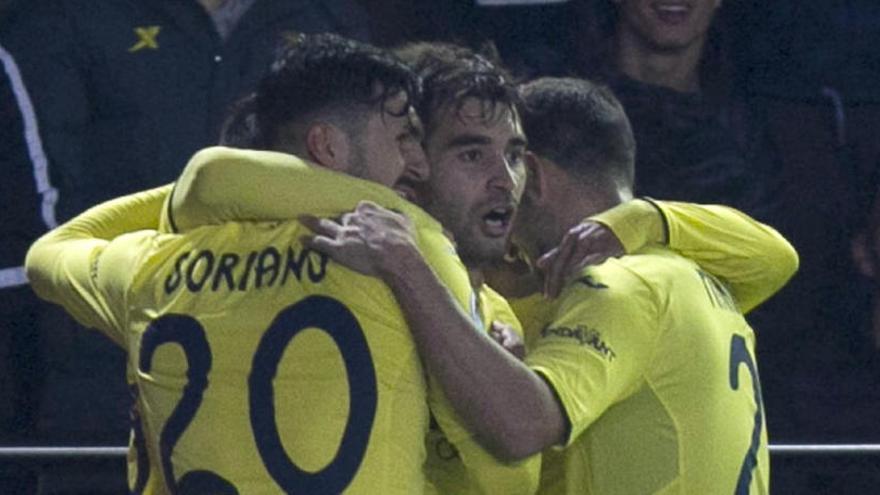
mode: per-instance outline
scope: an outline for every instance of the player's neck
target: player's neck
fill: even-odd
[[[557,201],[552,221],[547,223],[554,226],[555,233],[551,238],[556,240],[550,245],[542,247],[546,249],[556,247],[570,228],[582,222],[589,217],[607,210],[633,198],[630,189],[614,187],[610,185],[606,187],[595,187],[577,183],[563,195],[557,196],[563,198]]]

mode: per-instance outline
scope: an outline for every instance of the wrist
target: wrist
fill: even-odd
[[[430,269],[416,245],[409,242],[404,242],[397,245],[383,256],[382,261],[379,267],[379,274],[380,278],[393,287],[399,285],[404,285],[416,274]]]

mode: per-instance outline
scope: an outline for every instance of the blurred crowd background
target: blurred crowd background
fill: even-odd
[[[749,316],[758,336],[758,356],[771,443],[880,443],[880,299],[876,299],[880,268],[880,181],[880,4],[873,0],[723,0],[593,0],[496,2],[463,0],[0,0],[0,199],[0,445],[126,445],[129,393],[125,383],[124,354],[101,336],[79,327],[58,309],[34,298],[21,270],[27,246],[42,233],[99,201],[172,181],[195,150],[216,143],[222,116],[268,69],[277,40],[289,33],[331,31],[386,47],[420,39],[458,42],[497,56],[518,77],[573,75],[599,80],[610,86],[623,102],[633,124],[638,146],[637,192],[657,198],[733,205],[775,227],[793,243],[801,257],[800,271],[782,293]],[[772,473],[775,493],[873,493],[880,484],[880,469],[869,457],[819,458],[773,458]],[[0,466],[2,493],[62,493],[117,493],[125,475],[120,463],[90,468],[87,475],[76,463],[35,465],[6,462]],[[654,59],[620,41],[628,8],[638,5],[697,8],[708,4],[707,33],[695,50],[664,47],[661,33],[639,33],[656,51]],[[672,78],[654,77],[649,61],[675,62]]]

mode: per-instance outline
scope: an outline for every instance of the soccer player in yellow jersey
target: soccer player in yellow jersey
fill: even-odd
[[[729,209],[660,202],[656,206],[636,200],[597,216],[598,221],[612,225],[629,253],[638,249],[645,243],[662,241],[668,235],[668,242],[686,254],[695,258],[709,271],[724,276],[742,309],[748,310],[777,290],[791,274],[797,259],[789,245],[775,232]],[[494,141],[485,135],[482,142],[473,138],[492,128],[491,124],[475,119],[469,120],[453,114],[452,118],[433,120],[437,113],[430,110],[421,112],[433,133],[429,132],[426,138],[426,149],[432,150],[432,139],[447,136],[434,142],[434,149],[443,149],[438,143],[458,143],[457,135],[470,136],[470,142],[464,141],[461,158],[485,155],[500,162],[504,152],[504,139]],[[484,184],[482,177],[491,177],[491,173],[481,173],[479,168],[467,169],[467,164],[438,160],[443,154],[434,154],[432,161],[431,193],[436,197],[446,194],[451,198],[464,191],[464,205],[468,205],[467,187]],[[468,486],[456,464],[456,453],[448,444],[440,441],[435,444],[437,456],[429,457],[429,472],[442,493],[465,493]],[[213,206],[230,208],[258,218],[283,218],[290,214],[284,204],[256,197],[242,198],[242,189],[214,194]],[[471,242],[479,242],[479,223],[496,219],[487,219],[476,210],[465,210],[466,214],[445,214],[447,229],[464,233],[469,226],[477,235],[459,236]],[[431,93],[431,75],[448,75],[439,70],[443,62],[429,58],[420,71],[426,78],[426,92]],[[471,275],[480,274],[480,258],[465,257],[470,263]],[[283,188],[283,173],[264,186]],[[429,202],[425,205],[438,217],[445,216],[436,203]],[[655,206],[660,209],[669,226],[669,233],[664,232]],[[261,169],[258,174],[262,181],[272,174]],[[222,180],[219,188],[209,186],[205,192],[210,195],[222,187]],[[261,168],[261,164],[253,164],[252,171]],[[436,49],[422,52],[422,57],[426,56]],[[246,172],[238,176],[239,181],[247,177]],[[538,305],[547,311],[552,305]],[[396,256],[391,255],[384,259],[395,260]],[[566,236],[563,248],[571,238]],[[542,315],[529,314],[530,319]]]
[[[455,421],[436,388],[428,388],[404,318],[384,284],[345,269],[299,241],[305,231],[298,221],[225,223],[172,234],[152,231],[161,213],[173,229],[176,218],[163,210],[169,186],[112,201],[87,211],[36,242],[27,256],[27,270],[34,289],[44,298],[61,304],[84,324],[98,328],[129,352],[128,374],[136,396],[137,417],[130,454],[130,483],[134,493],[293,493],[410,494],[424,491],[424,441],[429,421],[429,403],[440,426],[460,443],[468,471],[496,461],[479,449]],[[377,49],[329,35],[304,37],[287,48],[270,74],[240,110],[247,117],[236,122],[238,139],[269,151],[207,150],[193,160],[218,164],[250,158],[296,168],[325,184],[326,207],[301,210],[303,214],[326,215],[350,209],[363,197],[406,213],[416,223],[418,248],[464,309],[475,299],[466,272],[437,222],[387,188],[404,176],[411,185],[426,175],[424,157],[412,131],[418,78],[395,58]],[[485,490],[497,493],[531,493],[538,479],[534,463],[518,463]],[[324,168],[305,166],[287,153],[304,156]]]
[[[443,385],[452,404],[480,440],[501,458],[520,459],[543,450],[542,493],[766,494],[769,484],[767,441],[752,331],[742,315],[779,288],[797,268],[797,256],[788,244],[770,229],[769,262],[755,263],[748,258],[763,254],[752,245],[723,268],[717,261],[726,250],[706,248],[703,259],[729,276],[730,287],[694,263],[662,246],[649,246],[582,271],[554,302],[528,299],[520,307],[531,345],[524,364],[503,351],[440,303],[450,298],[413,249],[405,249],[399,241],[389,248],[394,256],[382,258],[366,251],[381,251],[382,240],[395,228],[395,214],[377,209],[348,217],[344,226],[325,221],[313,245],[363,271],[386,279],[406,312],[425,365]],[[563,242],[569,228],[590,215],[613,217],[623,208],[655,208],[646,202],[627,202],[632,196],[634,145],[629,124],[618,102],[608,91],[579,79],[542,79],[524,86],[523,122],[530,141],[529,178],[514,230],[516,239],[533,259]],[[687,205],[659,204],[664,213],[694,214]],[[770,267],[766,289],[752,283],[761,278],[754,267]],[[339,234],[355,232],[367,242],[350,242]],[[719,207],[707,210],[721,218],[730,213]],[[668,241],[685,233],[669,226]],[[696,236],[709,235],[714,225]]]
[[[466,49],[442,45],[420,45],[406,48],[404,55],[423,78],[424,104],[418,108],[426,124],[425,143],[432,162],[438,162],[439,181],[445,177],[442,171],[455,169],[467,174],[473,187],[456,191],[447,198],[426,196],[424,188],[406,177],[396,186],[421,202],[457,240],[457,249],[467,267],[476,296],[465,310],[469,318],[480,330],[521,333],[518,322],[504,299],[483,284],[479,271],[485,263],[503,256],[511,224],[510,219],[522,190],[525,169],[523,161],[525,141],[514,105],[517,99],[515,88],[506,74],[484,58]],[[247,165],[238,161],[225,168],[216,163],[193,164],[185,173],[171,206],[177,226],[185,229],[222,220],[267,217],[261,207],[280,210],[273,218],[290,218],[292,202],[322,203],[323,198],[298,195],[287,200],[278,198],[298,183],[311,193],[315,182],[303,177],[294,177],[289,183],[283,180],[298,172],[290,168],[274,167],[264,162]],[[505,493],[528,490],[528,484],[519,482],[517,473],[538,468],[538,457],[523,463],[478,462],[480,469],[470,469],[475,462],[470,432],[446,428],[434,409],[437,425],[427,439],[429,492],[452,493]],[[219,195],[219,203],[205,205],[188,199]],[[237,163],[240,175],[232,178]],[[239,185],[246,182],[259,185],[252,187]],[[453,204],[457,210],[446,208],[446,204]]]

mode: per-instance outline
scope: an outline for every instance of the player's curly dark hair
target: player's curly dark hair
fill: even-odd
[[[608,88],[583,79],[569,78],[540,78],[520,86],[520,93],[522,98],[521,115],[524,131],[528,137],[530,150],[583,177],[592,179],[603,178],[611,180],[617,184],[632,187],[634,178],[635,142],[630,124],[620,103]]]
[[[221,145],[257,149],[273,149],[284,136],[279,135],[280,130],[292,123],[303,123],[317,114],[350,132],[356,132],[367,119],[370,112],[379,109],[391,111],[384,103],[403,92],[409,103],[403,110],[419,101],[420,89],[419,77],[391,52],[334,34],[325,33],[313,35],[287,35],[269,72],[259,83],[255,92],[238,101],[226,122],[221,137]]]
[[[503,114],[495,111],[500,108],[515,108],[519,101],[514,81],[508,72],[498,62],[491,60],[497,57],[491,54],[483,54],[459,45],[437,42],[418,42],[405,45],[395,50],[396,54],[412,67],[422,80],[422,97],[416,108],[426,127],[426,134],[430,134],[436,123],[436,112],[441,109],[450,107],[458,111],[468,98],[475,98],[483,103],[484,114],[488,121]]]

